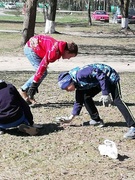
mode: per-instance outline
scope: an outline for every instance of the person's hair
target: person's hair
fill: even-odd
[[[77,55],[78,53],[78,48],[77,44],[76,44],[73,42],[69,43],[66,43],[66,45],[65,50],[69,51],[69,53]]]

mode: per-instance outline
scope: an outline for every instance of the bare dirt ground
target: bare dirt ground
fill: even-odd
[[[48,71],[67,71],[75,67],[76,66],[82,66],[93,63],[104,63],[109,65],[116,69],[119,72],[134,72],[135,70],[135,63],[133,57],[134,56],[126,55],[122,56],[122,57],[110,55],[89,55],[85,56],[81,55],[78,55],[78,56],[72,59],[66,61],[61,59],[56,61],[55,63],[49,64]],[[22,56],[17,57],[13,56],[0,56],[0,71],[23,71],[21,70],[29,71],[33,71],[33,68],[29,62],[26,57]]]
[[[102,45],[89,45],[83,42],[83,44],[79,43],[79,53],[78,57],[68,61],[61,60],[49,65],[49,72],[47,77],[40,87],[39,92],[36,96],[36,100],[39,102],[37,106],[31,108],[34,116],[35,123],[44,124],[40,134],[42,135],[30,137],[20,132],[16,129],[12,129],[0,137],[1,146],[0,149],[0,180],[19,180],[23,179],[34,180],[96,180],[134,180],[135,172],[134,162],[135,156],[134,150],[135,144],[135,140],[127,140],[123,138],[124,133],[126,133],[128,129],[122,116],[115,106],[104,108],[98,101],[101,94],[94,98],[96,104],[101,116],[105,123],[105,127],[101,128],[96,127],[82,126],[83,122],[90,120],[90,118],[84,107],[79,117],[76,117],[70,126],[60,127],[55,124],[54,121],[56,117],[70,115],[74,100],[74,92],[70,93],[60,90],[57,85],[57,78],[60,71],[68,70],[76,66],[83,66],[83,65],[95,62],[100,62],[108,64],[115,68],[120,73],[123,98],[135,116],[135,100],[134,96],[135,90],[134,80],[135,78],[134,47],[134,38],[129,36],[126,40],[128,40],[128,46],[121,45],[116,47],[116,45],[106,46],[102,40]],[[33,69],[25,57],[21,54],[14,56],[0,56],[0,78],[13,83],[18,89],[33,73]],[[103,143],[104,139],[109,139],[115,142],[117,146],[119,155],[115,160],[108,157],[101,156],[98,150],[98,146]],[[90,39],[86,40],[91,44]],[[121,42],[121,37],[118,38]]]

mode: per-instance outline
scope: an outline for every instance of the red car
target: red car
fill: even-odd
[[[107,12],[103,10],[96,10],[96,11],[92,13],[92,19],[96,21],[100,21],[109,22],[109,16]]]

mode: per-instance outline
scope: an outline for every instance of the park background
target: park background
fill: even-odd
[[[79,117],[74,120],[70,126],[62,127],[57,126],[54,122],[55,118],[62,115],[68,115],[71,113],[74,100],[74,92],[70,93],[60,90],[57,85],[57,79],[60,71],[64,71],[76,66],[81,66],[95,62],[105,63],[112,66],[120,73],[123,98],[128,105],[135,116],[135,90],[134,81],[135,77],[134,68],[134,47],[135,43],[134,34],[130,31],[126,33],[119,31],[121,25],[112,23],[94,22],[92,27],[87,26],[87,16],[77,14],[77,16],[69,12],[56,17],[57,29],[60,33],[50,35],[60,40],[70,41],[74,41],[78,44],[79,50],[78,56],[74,59],[65,61],[61,59],[54,63],[49,65],[47,77],[42,84],[35,99],[40,103],[35,107],[31,108],[34,116],[35,123],[43,124],[43,128],[40,136],[28,136],[18,131],[18,129],[12,129],[0,137],[1,146],[0,149],[0,180],[19,180],[23,179],[34,180],[38,179],[51,180],[84,180],[95,180],[99,179],[106,180],[134,180],[135,171],[134,162],[135,155],[134,150],[135,141],[123,139],[123,135],[128,129],[123,118],[115,106],[103,108],[98,101],[100,95],[94,98],[101,116],[106,124],[104,128],[91,127],[87,126],[82,126],[82,123],[89,120],[89,116],[84,107]],[[0,22],[0,37],[1,41],[0,46],[0,78],[12,83],[18,88],[34,73],[32,68],[27,59],[23,53],[23,47],[21,46],[22,30],[22,20],[18,22],[14,22],[16,18],[21,18],[17,15],[9,16],[13,18],[11,22],[5,20]],[[117,160],[101,156],[98,150],[98,146],[103,143],[104,139],[109,139],[115,142],[117,146],[119,155]],[[35,34],[44,33],[44,23],[36,22]],[[40,12],[37,17],[42,18],[42,14]],[[134,25],[129,25],[134,30]],[[7,18],[7,15],[3,17]]]

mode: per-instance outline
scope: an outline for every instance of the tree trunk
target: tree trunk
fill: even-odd
[[[107,0],[106,3],[106,11],[109,12],[111,11],[111,7],[110,0]]]
[[[57,0],[50,0],[49,3],[48,13],[45,27],[45,31],[46,35],[47,33],[51,34],[56,32],[55,29],[55,20],[56,12],[57,4]]]
[[[121,25],[122,29],[127,29],[128,27],[128,12],[129,4],[129,0],[121,0],[121,15],[122,13]]]
[[[24,45],[34,34],[35,28],[36,15],[37,5],[37,1],[39,0],[27,0],[26,3],[26,9],[24,17],[23,28],[23,32],[22,37],[23,35],[23,40],[22,44]]]
[[[121,28],[123,29],[127,29],[128,27],[128,18],[122,17],[121,22]]]
[[[88,22],[91,27],[92,24],[91,15],[90,4],[90,0],[88,2]]]

